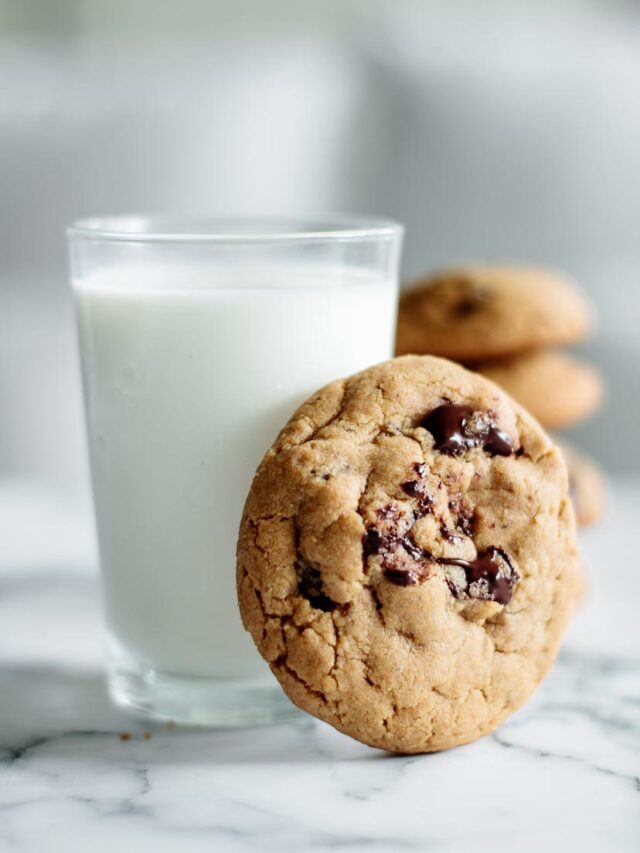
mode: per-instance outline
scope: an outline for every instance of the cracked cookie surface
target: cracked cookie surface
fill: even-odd
[[[238,542],[237,582],[242,621],[290,698],[300,707],[365,743],[392,751],[419,752],[439,750],[468,742],[490,731],[526,700],[552,664],[574,602],[579,579],[575,527],[563,457],[538,424],[488,380],[440,358],[408,355],[382,364],[317,391],[291,418],[260,465],[246,502]]]

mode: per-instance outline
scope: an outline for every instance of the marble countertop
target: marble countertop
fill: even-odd
[[[568,850],[617,852],[637,850],[640,837],[640,574],[633,540],[640,511],[640,483],[617,483],[608,520],[583,538],[591,592],[572,626],[559,662],[528,706],[513,716],[491,737],[447,753],[408,757],[390,756],[359,744],[308,717],[278,727],[228,732],[139,727],[108,706],[103,683],[101,618],[96,573],[87,568],[79,541],[91,551],[84,520],[45,496],[13,483],[0,489],[0,853],[27,851],[181,851],[389,851],[515,851]]]

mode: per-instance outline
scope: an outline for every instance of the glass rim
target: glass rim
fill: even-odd
[[[354,215],[332,215],[300,218],[260,217],[219,218],[214,216],[178,217],[133,214],[86,217],[75,220],[66,230],[69,239],[138,243],[200,243],[233,244],[348,241],[399,238],[404,232],[404,225],[391,219]]]

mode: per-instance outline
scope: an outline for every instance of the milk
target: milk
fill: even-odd
[[[108,628],[120,648],[150,667],[168,673],[223,678],[271,678],[240,622],[235,593],[235,544],[243,503],[260,459],[297,405],[323,384],[387,358],[392,352],[396,304],[396,282],[338,268],[298,267],[219,268],[208,266],[151,268],[130,266],[101,271],[74,282],[80,335],[93,483]]]

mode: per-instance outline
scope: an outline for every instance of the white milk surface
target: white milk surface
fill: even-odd
[[[212,268],[145,270],[132,267],[106,271],[75,282],[94,489],[108,627],[120,645],[138,660],[166,673],[219,677],[253,677],[268,673],[240,622],[235,593],[235,544],[243,503],[259,460],[296,406],[321,385],[391,356],[396,310],[396,283],[343,270],[283,267],[239,272]]]

